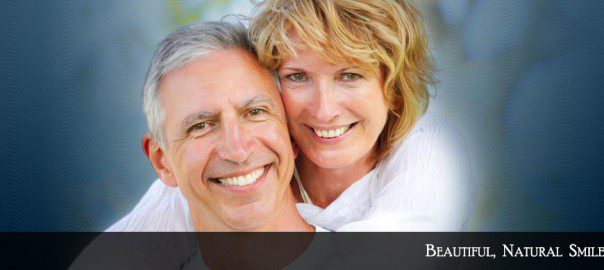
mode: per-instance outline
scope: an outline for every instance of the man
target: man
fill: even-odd
[[[304,221],[297,212],[293,195],[289,185],[294,169],[294,156],[285,118],[284,110],[274,79],[270,72],[260,66],[243,27],[225,23],[201,23],[182,27],[163,41],[152,60],[143,91],[143,103],[150,134],[143,137],[143,148],[163,184],[155,183],[132,212],[107,230],[110,231],[311,231],[315,229]],[[179,218],[158,219],[164,211],[175,212],[175,207]],[[187,202],[180,201],[183,196]]]
[[[153,185],[133,212],[112,226],[108,231],[195,231],[199,232],[266,231],[315,231],[298,214],[290,184],[294,167],[294,154],[286,125],[284,109],[273,76],[257,63],[244,26],[222,23],[199,23],[180,28],[161,43],[151,63],[143,92],[143,103],[150,134],[143,137],[143,148],[161,181]],[[297,268],[316,268],[326,264],[335,255],[334,241],[316,241],[313,234],[216,234],[144,233],[117,234],[105,233],[96,238],[71,265],[71,269],[238,269],[242,268],[275,269],[287,266]],[[175,217],[175,211],[181,214]]]

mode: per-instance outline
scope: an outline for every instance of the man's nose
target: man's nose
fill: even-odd
[[[333,83],[323,82],[319,83],[317,91],[315,91],[312,103],[311,113],[317,121],[326,123],[329,122],[335,118],[340,115],[340,108],[337,96],[337,89],[335,89]]]
[[[253,141],[252,137],[241,122],[236,120],[223,122],[222,135],[217,148],[218,156],[223,160],[227,160],[236,163],[244,163],[248,158],[251,153]]]

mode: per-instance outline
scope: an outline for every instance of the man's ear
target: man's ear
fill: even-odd
[[[142,148],[146,156],[147,156],[155,170],[160,180],[165,184],[172,187],[177,187],[178,185],[175,178],[173,173],[166,159],[166,154],[162,148],[153,140],[149,134],[142,137]]]

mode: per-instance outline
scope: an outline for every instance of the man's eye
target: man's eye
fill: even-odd
[[[292,81],[298,82],[306,80],[306,78],[305,74],[301,73],[296,73],[288,75],[285,77]]]
[[[252,109],[247,113],[251,116],[256,116],[264,113],[265,111],[261,109],[257,108],[253,109]]]
[[[198,130],[202,130],[206,128],[207,128],[208,124],[207,122],[200,122],[202,123],[198,123],[192,126],[189,130],[191,131]]]
[[[340,80],[346,82],[352,82],[357,80],[363,77],[360,74],[356,73],[352,73],[348,72],[350,73],[342,73],[340,77]]]

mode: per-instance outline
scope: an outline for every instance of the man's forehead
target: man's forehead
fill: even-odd
[[[246,98],[241,95],[256,95],[252,92],[262,92],[266,93],[270,96],[278,96],[278,92],[274,79],[269,72],[260,66],[255,58],[254,58],[246,52],[241,50],[220,50],[190,62],[176,70],[166,74],[162,80],[160,86],[160,94],[165,98],[175,100],[188,100],[195,96],[205,99],[210,99],[222,97]]]
[[[225,111],[240,110],[254,104],[263,103],[267,106],[271,106],[277,111],[282,111],[280,97],[274,77],[266,69],[262,68],[255,58],[243,50],[231,50],[229,51],[218,51],[191,62],[165,76],[161,83],[160,98],[167,114],[167,122],[180,127],[201,118],[216,118]]]

